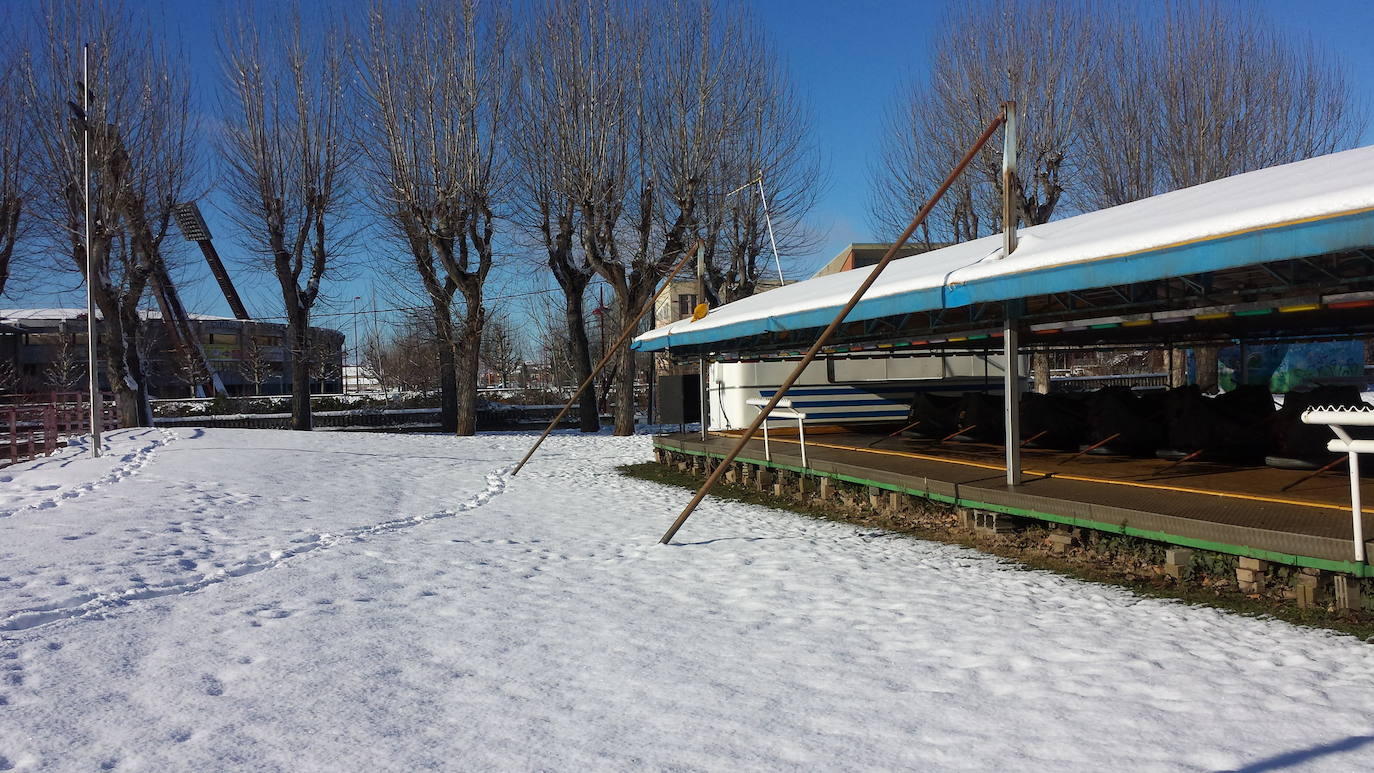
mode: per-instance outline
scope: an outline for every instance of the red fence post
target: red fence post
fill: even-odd
[[[51,455],[57,448],[58,431],[57,424],[57,406],[55,402],[44,407],[44,455]]]

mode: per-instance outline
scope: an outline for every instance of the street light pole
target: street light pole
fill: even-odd
[[[358,336],[358,303],[361,297],[356,295],[353,299],[352,328],[353,342],[354,393],[361,393],[361,342]]]
[[[101,456],[101,395],[98,382],[97,335],[95,316],[95,305],[92,291],[94,266],[91,247],[91,209],[90,192],[89,103],[90,87],[89,83],[88,44],[83,44],[83,74],[82,78],[83,100],[83,165],[84,199],[84,235],[86,264],[88,377],[90,397],[90,422],[92,438],[92,457]]]

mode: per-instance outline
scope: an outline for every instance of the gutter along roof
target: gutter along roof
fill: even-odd
[[[1374,246],[1374,147],[1365,147],[1248,173],[1021,230],[1018,248],[1008,259],[1001,256],[1000,233],[893,262],[846,319],[851,322],[1175,277]],[[642,351],[717,344],[761,334],[821,327],[829,323],[867,275],[865,268],[794,283],[722,306],[698,321],[682,320],[636,337],[632,348]]]

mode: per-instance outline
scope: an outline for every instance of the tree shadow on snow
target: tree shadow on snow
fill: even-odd
[[[1374,735],[1353,736],[1352,737],[1303,749],[1287,752],[1255,762],[1240,768],[1218,773],[1263,773],[1280,770],[1304,764],[1321,757],[1355,750],[1374,742]]]

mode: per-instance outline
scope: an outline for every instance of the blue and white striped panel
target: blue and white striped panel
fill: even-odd
[[[801,386],[792,388],[787,395],[794,409],[806,414],[806,423],[814,423],[891,421],[908,416],[912,396],[917,392],[942,393],[956,396],[966,391],[987,391],[1000,394],[1003,388],[1000,382],[969,384],[952,384],[946,381],[926,384],[879,384],[867,385]],[[766,399],[777,393],[776,388],[759,389],[759,397]]]

